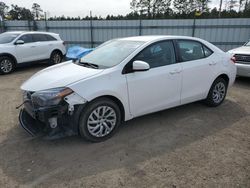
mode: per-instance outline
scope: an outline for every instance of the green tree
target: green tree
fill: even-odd
[[[9,8],[5,3],[1,1],[0,4],[0,15],[2,19],[4,19],[6,15]]]
[[[238,0],[229,0],[227,3],[227,8],[230,12],[231,11],[236,7],[238,6]]]
[[[244,12],[245,11],[250,10],[250,5],[249,0],[245,0]]]
[[[33,16],[30,10],[23,7],[19,7],[18,5],[13,5],[12,3],[11,8],[11,9],[8,13],[10,16],[12,20],[32,20],[33,18]]]
[[[37,21],[39,18],[40,18],[43,11],[44,10],[42,10],[40,5],[36,3],[33,3],[32,8],[32,13],[34,17],[34,19],[35,17]]]
[[[131,8],[135,13],[139,13],[145,15],[149,18],[153,17],[153,18],[158,14],[163,14],[169,11],[170,10],[171,0],[132,0],[130,4]]]
[[[174,0],[173,5],[176,13],[179,14],[188,14],[193,11],[194,7],[194,3],[193,0]]]
[[[198,10],[202,12],[208,12],[209,8],[209,3],[212,1],[210,0],[195,0],[196,8]]]

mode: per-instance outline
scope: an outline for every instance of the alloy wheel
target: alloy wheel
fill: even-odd
[[[212,96],[213,100],[215,103],[219,103],[224,99],[226,92],[226,87],[224,83],[220,82],[218,82],[214,87],[213,91],[213,95]]]
[[[96,108],[90,113],[90,114],[87,121],[87,128],[90,134],[95,137],[103,137],[111,133],[111,132],[114,128],[117,122],[117,116],[115,111],[112,107],[106,106],[100,106]]]
[[[53,63],[56,64],[57,64],[61,62],[61,55],[59,53],[55,53],[52,59],[53,59]]]
[[[12,62],[8,59],[3,59],[0,64],[0,66],[1,70],[5,73],[8,73],[12,71],[13,67]]]

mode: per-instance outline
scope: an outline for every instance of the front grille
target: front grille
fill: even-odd
[[[25,91],[23,93],[23,97],[24,101],[27,100],[31,100],[31,95],[35,92]]]
[[[239,54],[235,54],[234,56],[237,62],[250,62],[250,55]]]

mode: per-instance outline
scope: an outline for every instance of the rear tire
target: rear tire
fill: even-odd
[[[54,65],[54,64],[58,64],[62,62],[63,57],[61,52],[57,50],[56,50],[52,52],[50,58],[50,63]]]
[[[227,89],[228,83],[222,78],[217,78],[213,83],[210,89],[207,97],[205,101],[205,103],[209,106],[214,107],[218,106],[223,102],[225,98],[227,93]]]
[[[115,102],[108,98],[101,98],[89,103],[84,109],[80,116],[79,127],[79,132],[81,136],[89,141],[94,142],[101,142],[113,136],[114,134],[117,130],[121,123],[121,112],[119,107]]]
[[[3,74],[8,74],[12,72],[14,70],[15,66],[14,60],[8,56],[1,56],[0,59],[0,73]]]

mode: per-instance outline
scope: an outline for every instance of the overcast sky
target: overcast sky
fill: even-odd
[[[48,17],[55,16],[61,16],[61,15],[74,17],[78,16],[82,17],[88,15],[90,10],[92,10],[93,14],[99,16],[99,15],[103,17],[109,14],[117,15],[120,14],[124,15],[130,12],[130,4],[131,0],[34,0],[1,0],[4,2],[8,5],[15,4],[22,7],[31,8],[33,3],[35,2],[39,4],[43,10],[44,11],[48,12]],[[218,8],[219,0],[212,0],[213,3],[211,5],[212,7],[217,6]]]

